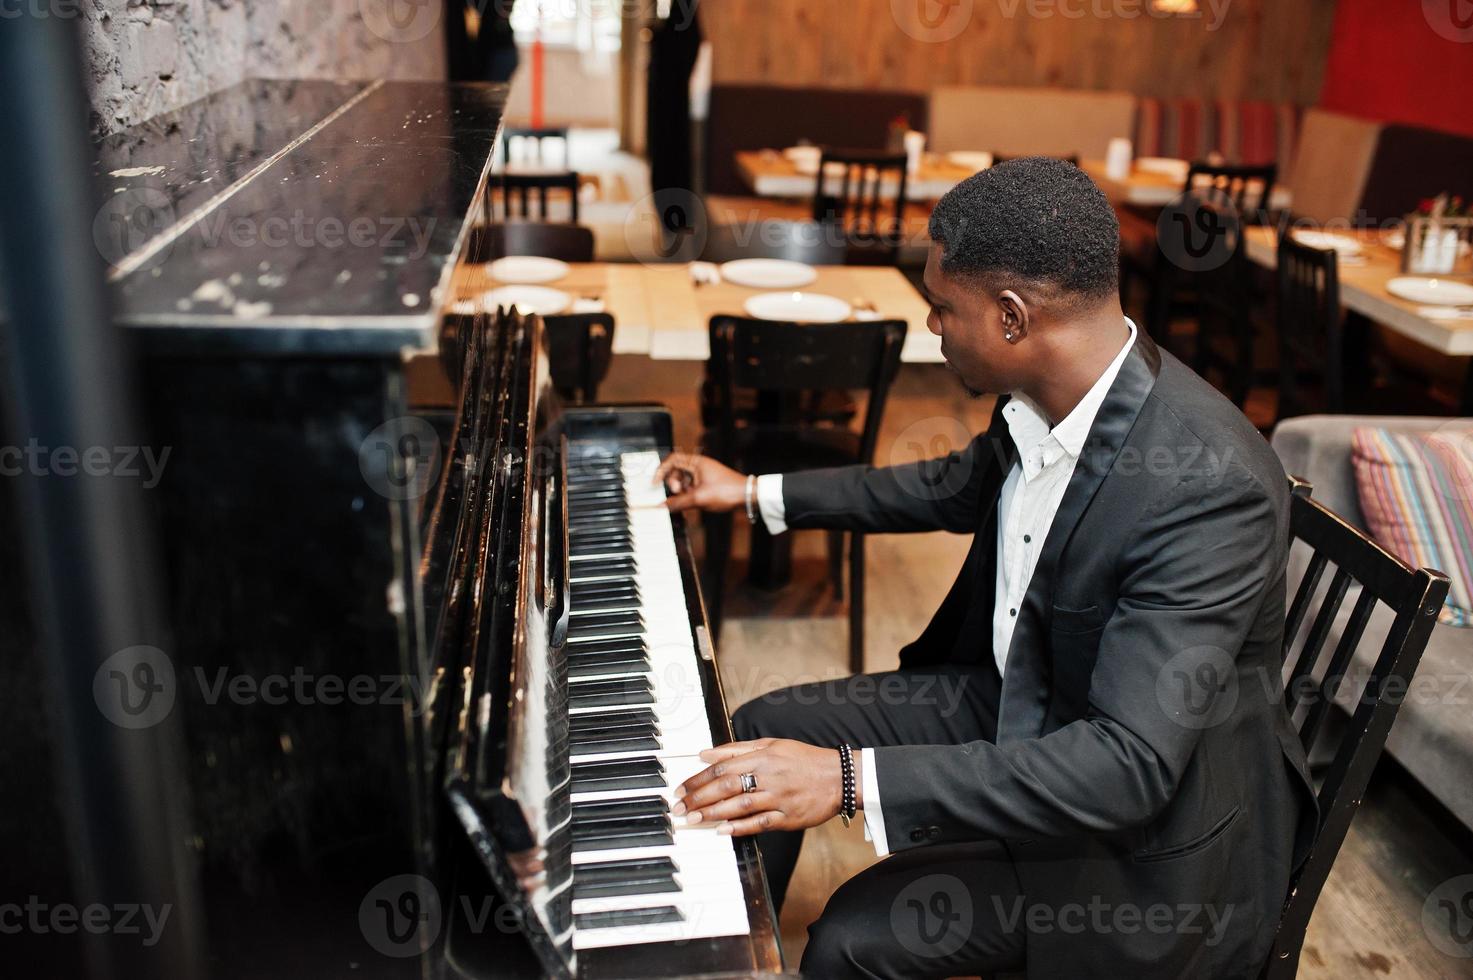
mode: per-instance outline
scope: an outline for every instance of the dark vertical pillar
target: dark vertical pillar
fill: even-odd
[[[77,926],[64,933],[51,917],[28,938],[69,950],[85,943],[87,971],[92,977],[204,977],[197,937],[197,887],[186,851],[190,837],[185,782],[180,776],[179,713],[140,727],[118,723],[94,685],[109,658],[129,648],[154,647],[167,656],[168,641],[155,586],[155,546],[138,477],[86,475],[79,467],[48,466],[39,455],[15,480],[27,580],[46,690],[7,693],[44,702],[61,819],[72,879],[72,895],[36,897],[52,907],[104,905],[115,925],[122,905],[166,915],[150,946],[143,934]],[[95,203],[76,19],[53,11],[0,19],[0,266],[8,316],[0,316],[0,341],[8,400],[6,446],[76,450],[144,446],[132,400],[133,366],[122,335],[107,314],[103,262],[92,237]],[[162,680],[157,673],[122,670],[125,680],[153,679],[133,697],[147,696]],[[32,801],[7,799],[6,807],[23,807]],[[26,861],[26,855],[7,855],[5,863]]]

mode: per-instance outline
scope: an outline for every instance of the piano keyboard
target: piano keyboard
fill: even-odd
[[[580,950],[739,935],[751,931],[732,838],[715,833],[714,826],[677,828],[669,812],[677,785],[706,766],[697,754],[713,745],[670,516],[662,506],[666,490],[652,481],[660,460],[657,451],[577,456],[569,460],[568,489],[570,611],[566,656],[571,802],[573,948]]]

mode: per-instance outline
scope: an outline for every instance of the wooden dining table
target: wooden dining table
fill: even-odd
[[[738,171],[757,196],[776,198],[814,198],[817,174],[812,171],[805,173],[779,151],[769,150],[740,151],[735,154]],[[926,154],[918,171],[907,177],[906,199],[913,202],[929,202],[938,200],[958,184],[975,174],[976,169],[957,165],[941,155]]]
[[[1134,165],[1126,178],[1111,177],[1103,160],[1082,160],[1080,166],[1103,191],[1114,205],[1124,204],[1148,208],[1161,208],[1172,204],[1183,192],[1184,176],[1141,169]],[[1270,200],[1270,210],[1288,210],[1293,204],[1293,194],[1290,188],[1280,183],[1275,185]]]
[[[703,361],[709,357],[709,321],[717,314],[743,315],[746,300],[770,290],[742,287],[723,279],[718,283],[698,283],[689,264],[592,263],[571,265],[566,278],[545,285],[572,295],[576,304],[571,311],[606,311],[615,318],[614,353],[647,355],[656,360]],[[925,327],[930,307],[906,278],[894,267],[818,266],[816,281],[798,291],[834,296],[850,304],[856,311],[854,319],[894,319],[906,322],[908,329],[901,360],[908,363],[943,363],[939,340]],[[488,291],[507,285],[490,276],[487,264],[463,265],[454,281],[455,303],[469,304]]]
[[[1361,242],[1361,253],[1355,257],[1338,262],[1338,277],[1341,305],[1346,309],[1444,355],[1463,358],[1473,355],[1473,310],[1422,305],[1393,295],[1386,288],[1389,281],[1405,274],[1401,270],[1401,251],[1386,244],[1381,231],[1357,229],[1336,232]],[[1245,230],[1245,250],[1250,261],[1269,270],[1277,267],[1278,230],[1272,227],[1253,227]],[[1462,413],[1473,414],[1473,362],[1469,364],[1462,400]],[[1443,277],[1473,283],[1473,275]]]

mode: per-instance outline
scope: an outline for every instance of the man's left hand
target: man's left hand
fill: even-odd
[[[713,764],[693,776],[677,789],[673,815],[684,815],[687,825],[719,823],[718,831],[738,836],[778,830],[802,830],[825,822],[838,814],[842,803],[842,769],[839,752],[791,740],[765,738],[747,742],[735,742],[704,751],[700,759]],[[741,775],[749,773],[756,777],[756,791],[743,793]]]

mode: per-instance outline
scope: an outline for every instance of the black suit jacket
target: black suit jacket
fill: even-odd
[[[878,748],[875,763],[890,849],[985,839],[1007,842],[1026,896],[1023,908],[973,908],[969,914],[1020,922],[1027,928],[1029,977],[1254,977],[1265,960],[1291,876],[1312,835],[1314,802],[1301,746],[1281,703],[1289,506],[1287,478],[1267,443],[1231,403],[1141,334],[1099,412],[1053,523],[1019,613],[998,696],[994,737],[963,745]],[[1016,452],[999,409],[987,433],[948,457],[890,469],[860,467],[792,474],[783,479],[788,524],[885,532],[945,530],[976,534],[963,571],[925,632],[901,652],[902,668],[976,662],[978,682],[997,684],[991,646],[998,495]]]

